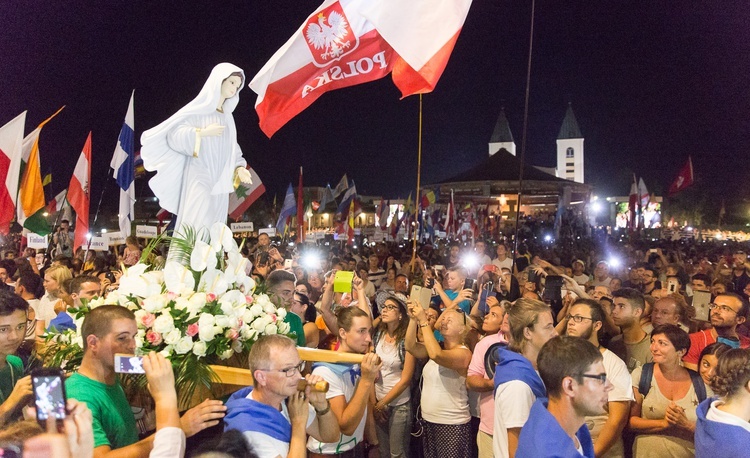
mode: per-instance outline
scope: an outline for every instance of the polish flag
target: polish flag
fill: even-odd
[[[20,174],[23,152],[22,148],[26,110],[15,118],[0,128],[0,234],[7,235],[10,230],[10,223],[15,215],[18,194]]]
[[[249,87],[257,93],[256,110],[259,116],[261,129],[269,138],[287,122],[310,105],[325,92],[379,79],[392,72],[393,83],[401,90],[403,97],[414,94],[432,92],[443,72],[468,13],[472,0],[381,0],[377,2],[366,2],[362,0],[325,0],[322,5],[311,14],[297,31],[274,55],[250,82]]]
[[[89,228],[90,183],[91,161],[91,131],[87,138],[80,156],[74,170],[69,186],[67,199],[76,214],[75,232],[74,241],[74,251],[85,244],[87,244],[87,236]]]

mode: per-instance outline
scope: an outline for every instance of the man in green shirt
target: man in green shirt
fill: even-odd
[[[93,309],[85,318],[81,330],[84,348],[84,355],[78,373],[72,375],[66,381],[67,397],[87,403],[93,417],[94,447],[94,457],[148,457],[153,445],[153,435],[138,442],[138,433],[134,417],[114,369],[114,357],[115,353],[133,354],[135,350],[135,337],[137,333],[137,326],[133,313],[125,307],[113,305],[105,305]],[[180,420],[183,431],[188,438],[206,428],[216,425],[226,409],[220,401],[207,400],[186,412]]]
[[[21,417],[21,408],[29,401],[32,391],[30,376],[23,377],[24,370],[22,361],[19,357],[14,355],[24,339],[26,330],[28,307],[28,303],[22,298],[9,290],[0,290],[0,427]]]
[[[275,270],[269,274],[266,280],[266,290],[272,302],[278,307],[283,307],[288,312],[283,320],[290,325],[290,332],[295,333],[296,345],[304,347],[306,344],[302,320],[294,313],[290,312],[290,309],[294,295],[295,290],[296,278],[293,273],[283,270]]]

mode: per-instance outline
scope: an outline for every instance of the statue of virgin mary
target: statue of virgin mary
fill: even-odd
[[[162,123],[144,132],[141,138],[141,155],[146,170],[158,172],[148,183],[163,208],[176,215],[175,233],[181,233],[184,227],[192,227],[195,231],[208,230],[214,222],[226,222],[228,210],[229,195],[240,181],[250,182],[250,173],[245,169],[246,163],[238,144],[233,114],[239,100],[239,93],[245,82],[244,71],[231,63],[221,63],[214,67],[198,96]]]

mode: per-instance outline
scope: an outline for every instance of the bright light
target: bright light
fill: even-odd
[[[45,217],[49,216],[48,212],[43,212],[43,216]]]
[[[270,228],[274,227],[270,224],[266,227]]]
[[[357,245],[353,245],[352,247],[353,249],[357,249]]]
[[[102,234],[106,234],[108,232],[106,228],[103,228],[101,231]]]
[[[544,241],[547,242],[551,242],[552,240],[552,236],[550,234],[546,234],[544,237]]]
[[[86,236],[85,236],[87,240],[91,240],[92,236],[92,234],[91,233],[87,233]]]
[[[288,246],[290,246],[290,247],[295,245],[295,244],[294,242],[290,242],[289,241]]]
[[[598,200],[598,196],[594,195],[593,195],[591,200],[594,201]]]
[[[597,201],[593,201],[590,206],[592,213],[597,214],[601,212],[603,208],[601,203]]]
[[[621,265],[621,261],[618,257],[612,256],[611,256],[608,261],[610,267],[615,268],[619,268]]]
[[[309,269],[320,269],[320,259],[317,253],[313,252],[308,252],[302,256],[300,262],[303,267]]]
[[[686,230],[689,232],[693,231],[693,228],[689,226],[685,228],[687,229]]]
[[[715,236],[715,237],[717,240],[721,240],[723,236],[722,235],[721,233],[717,233]]]
[[[479,265],[479,259],[477,255],[473,253],[468,253],[463,256],[461,264],[468,269],[477,268]]]

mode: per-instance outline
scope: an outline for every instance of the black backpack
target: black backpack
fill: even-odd
[[[642,371],[638,386],[638,390],[641,395],[645,397],[649,391],[654,369],[654,364],[652,361],[651,363],[647,363],[642,366]],[[703,380],[699,374],[691,369],[687,369],[689,373],[696,395],[698,398],[699,402],[703,402],[707,396],[705,385]]]

